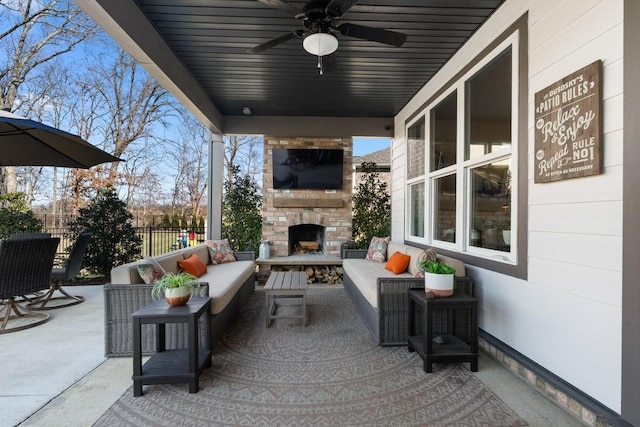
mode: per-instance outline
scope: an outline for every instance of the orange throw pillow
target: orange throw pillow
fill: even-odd
[[[399,274],[405,272],[410,262],[410,256],[396,251],[392,255],[387,262],[384,268],[391,271],[395,274]]]
[[[188,258],[177,262],[182,269],[182,270],[195,276],[200,277],[207,272],[207,267],[197,255],[191,254]]]

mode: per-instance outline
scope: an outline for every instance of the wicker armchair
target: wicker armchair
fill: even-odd
[[[0,334],[26,329],[47,322],[49,314],[33,312],[16,301],[16,297],[35,293],[49,287],[54,259],[59,244],[60,238],[36,238],[30,239],[7,240],[0,242],[0,298],[4,303],[0,309]]]

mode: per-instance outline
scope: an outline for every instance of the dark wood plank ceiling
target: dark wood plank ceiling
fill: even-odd
[[[174,51],[200,83],[223,115],[240,115],[244,106],[249,106],[254,115],[285,116],[368,117],[393,117],[411,98],[447,61],[504,0],[362,0],[345,14],[340,21],[403,32],[408,36],[404,45],[398,48],[338,35],[339,45],[336,54],[338,70],[320,76],[317,66],[317,58],[303,51],[301,38],[292,39],[261,54],[246,53],[248,49],[284,34],[302,28],[301,23],[288,13],[268,6],[255,0],[138,0],[138,4]],[[300,10],[306,2],[288,1]]]

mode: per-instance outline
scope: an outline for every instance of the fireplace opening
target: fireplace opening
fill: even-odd
[[[289,255],[314,254],[324,254],[325,236],[325,227],[323,226],[312,224],[299,224],[301,225],[290,226],[288,230],[289,234]]]

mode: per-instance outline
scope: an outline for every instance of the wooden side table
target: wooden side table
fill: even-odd
[[[302,318],[303,326],[307,325],[306,304],[307,278],[306,273],[302,272],[284,271],[286,272],[272,272],[265,285],[266,303],[267,312],[266,319],[266,326],[269,327],[273,319],[284,318]],[[278,315],[276,312],[276,297],[287,298],[299,298],[301,301],[302,311],[301,315]]]
[[[425,372],[432,373],[432,363],[470,362],[470,368],[472,372],[478,372],[478,299],[463,293],[457,293],[450,297],[431,299],[427,299],[424,288],[410,288],[408,292],[409,303],[408,308],[408,350],[417,352],[423,360],[423,368]],[[445,309],[447,321],[441,332],[434,334],[435,314],[441,314]],[[417,334],[415,330],[416,308],[422,308],[422,334]],[[468,316],[467,331],[462,331],[456,327],[459,322],[455,321],[456,316]]]
[[[178,307],[170,307],[165,300],[155,301],[132,314],[133,328],[133,392],[136,397],[142,395],[142,386],[146,384],[166,384],[189,383],[189,393],[197,393],[199,386],[199,376],[203,369],[212,366],[211,358],[210,323],[209,317],[211,301],[211,297],[192,297],[186,305]],[[188,323],[188,347],[184,349],[178,349],[166,350],[165,327],[167,323]],[[143,324],[156,324],[156,351],[143,366],[142,362],[141,335],[141,328]],[[205,340],[204,347],[199,346],[199,318],[204,315]]]

